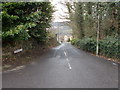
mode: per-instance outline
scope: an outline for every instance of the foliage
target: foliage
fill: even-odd
[[[120,45],[120,41],[118,41],[118,38],[108,37],[106,38],[102,39],[104,40],[99,40],[99,46],[100,46],[99,50],[99,54],[102,55],[106,56],[110,58],[115,58],[119,59],[120,57],[120,48],[119,50]],[[86,38],[82,39],[74,39],[71,41],[72,43],[73,44],[86,51],[94,53],[96,52],[96,40],[93,38]]]
[[[116,58],[119,59],[120,57],[120,49],[119,51],[120,44],[120,40],[119,42],[118,38],[117,38],[108,37],[104,39],[99,41],[100,45],[100,54],[104,55],[105,56],[112,58]]]
[[[79,44],[77,44],[79,40],[79,39],[74,38],[74,39],[71,40],[71,44],[79,46],[77,45]]]
[[[72,40],[72,44],[76,45],[80,48],[86,51],[88,51],[94,53],[95,53],[96,47],[96,40],[92,38],[85,38],[83,39],[74,39]]]
[[[14,42],[22,40],[26,40],[30,38],[32,38],[36,40],[37,42],[41,43],[45,43],[47,35],[46,28],[50,27],[50,25],[49,23],[51,22],[53,10],[52,8],[53,8],[50,2],[3,2],[2,5],[3,9],[1,13],[2,13],[2,32],[3,44],[7,42],[8,43],[10,42],[8,41]]]
[[[68,9],[69,13],[68,12],[69,16],[70,23],[69,23],[73,30],[73,34],[74,38],[78,38],[79,39],[74,39],[70,42],[75,45],[76,45],[82,49],[86,51],[88,51],[94,53],[96,52],[96,55],[98,50],[99,52],[99,54],[102,55],[109,57],[116,58],[120,58],[120,52],[118,47],[120,47],[120,43],[118,40],[118,38],[120,34],[120,2],[75,2],[73,3],[67,3],[66,5]],[[95,48],[98,47],[97,49]]]
[[[77,38],[81,38],[79,39],[86,37],[92,37],[96,38],[97,37],[96,33],[99,28],[99,39],[103,39],[104,37],[111,36],[116,37],[119,35],[117,34],[120,30],[118,30],[119,28],[119,23],[120,19],[119,21],[120,15],[119,16],[120,10],[119,11],[120,3],[120,2],[75,2],[73,3],[67,3],[66,5],[68,9],[69,13],[67,14],[69,14],[69,18],[68,18],[70,21],[70,25],[73,30],[73,36]],[[98,18],[99,15],[99,20]]]

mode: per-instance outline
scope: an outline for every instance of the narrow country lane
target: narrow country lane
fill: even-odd
[[[109,61],[93,56],[92,56],[89,54],[76,48],[69,43],[63,43],[61,45],[51,49],[47,52],[45,53],[32,63],[25,66],[21,69],[3,73],[3,88],[118,88],[118,65],[113,63],[114,62]]]

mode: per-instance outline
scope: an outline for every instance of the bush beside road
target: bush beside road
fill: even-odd
[[[101,40],[99,40],[98,44],[99,42],[99,54],[100,56],[104,56],[108,58],[114,59],[116,61],[120,61],[119,58],[120,60],[120,50],[119,49],[120,45],[120,41],[118,41],[118,38],[108,37],[106,38],[105,38]],[[96,39],[92,38],[85,38],[83,39],[73,39],[71,42],[72,44],[85,51],[91,52],[91,53],[95,54],[96,52]]]

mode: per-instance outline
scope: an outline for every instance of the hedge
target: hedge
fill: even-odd
[[[99,45],[99,55],[101,55],[105,56],[109,58],[114,58],[119,59],[120,57],[120,51],[119,46],[120,48],[120,41],[118,41],[118,38],[108,37],[106,38],[105,38],[101,40],[100,39],[98,43]],[[74,45],[75,45],[83,50],[94,53],[96,52],[96,39],[92,38],[86,38],[82,39],[74,39],[70,42]]]
[[[2,15],[2,35],[3,45],[6,45],[17,42],[32,39],[36,40],[37,42],[42,44],[46,43],[47,39],[47,33],[46,28],[48,28],[50,27],[50,23],[52,19],[53,7],[51,3],[52,2],[3,2],[2,5],[2,11],[0,15],[1,17]]]

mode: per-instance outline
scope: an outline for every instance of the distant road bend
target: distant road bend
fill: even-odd
[[[69,43],[64,43],[52,49],[45,53],[36,60],[30,64],[26,65],[23,69],[3,73],[3,88],[118,88],[118,65],[113,63],[113,62],[102,59],[95,56],[93,56],[83,51],[76,48]]]

